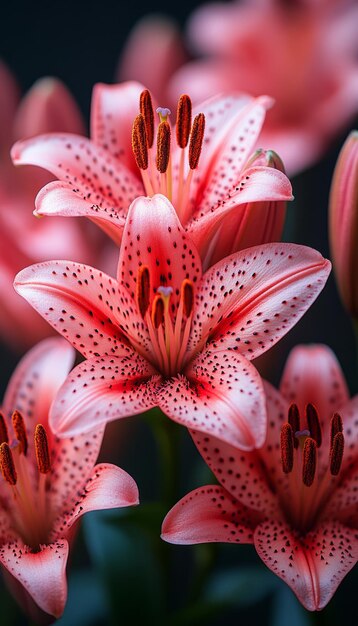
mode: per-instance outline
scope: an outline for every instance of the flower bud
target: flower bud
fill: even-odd
[[[211,266],[222,258],[240,250],[254,246],[281,240],[286,214],[286,201],[259,201],[240,205],[236,213],[225,226],[220,229],[215,249],[210,260]],[[273,168],[285,174],[283,162],[275,152],[271,150],[257,149],[245,164],[242,174],[244,176],[246,171],[249,175],[253,168]]]
[[[347,310],[354,318],[358,318],[358,178],[358,131],[352,131],[344,143],[337,161],[333,176],[330,194],[329,209],[329,231],[331,252],[336,280],[342,301]]]

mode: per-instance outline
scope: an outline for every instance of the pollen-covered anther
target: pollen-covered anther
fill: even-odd
[[[193,170],[197,168],[199,161],[202,148],[203,141],[205,129],[205,116],[203,113],[199,113],[194,119],[190,137],[189,150],[189,167]]]
[[[299,411],[297,405],[294,403],[292,403],[289,408],[288,413],[288,423],[291,425],[293,433],[299,432],[300,428],[300,420]],[[298,449],[298,440],[295,436],[294,439],[294,447]]]
[[[164,303],[163,299],[160,295],[156,295],[154,299],[152,309],[152,322],[155,328],[158,329],[160,325],[164,322]]]
[[[194,287],[192,281],[188,279],[185,279],[182,284],[181,289],[181,296],[183,303],[183,310],[185,317],[189,318],[192,313],[194,301]]]
[[[171,135],[171,131],[169,123],[164,121],[159,124],[157,135],[157,143],[156,164],[157,170],[161,173],[165,173],[168,167],[170,155]]]
[[[139,114],[135,119],[133,123],[132,132],[132,148],[136,163],[139,169],[144,170],[148,169],[148,143],[145,119],[143,115]]]
[[[138,307],[142,317],[144,318],[145,315],[149,306],[150,296],[150,275],[148,267],[145,265],[139,266],[137,281],[137,297]]]
[[[294,456],[294,437],[292,428],[289,423],[283,423],[281,430],[280,438],[281,450],[281,460],[283,472],[287,474],[291,472],[293,468]]]
[[[344,436],[342,432],[337,432],[334,436],[330,451],[330,472],[333,476],[337,476],[340,471],[342,463],[344,450]]]
[[[38,424],[35,429],[34,437],[35,451],[37,464],[40,474],[47,474],[51,469],[50,456],[49,451],[48,440],[45,428],[40,424]]]
[[[315,440],[311,437],[307,437],[304,443],[303,449],[302,470],[302,479],[305,486],[310,487],[314,480],[316,470],[317,458],[317,445]]]
[[[310,436],[315,440],[318,448],[321,446],[322,440],[322,434],[317,411],[313,404],[309,403],[306,407],[306,417],[308,428],[310,432]]]
[[[341,417],[339,413],[334,413],[334,414],[331,419],[330,426],[330,447],[332,448],[335,435],[338,433],[343,431],[343,422]]]
[[[6,424],[3,414],[0,412],[0,444],[4,442],[8,443],[9,442],[7,425]]]
[[[15,486],[17,482],[17,473],[16,471],[12,453],[8,443],[5,442],[0,445],[0,468],[5,481],[9,483],[10,485]]]
[[[23,417],[19,411],[15,410],[12,415],[12,423],[16,438],[19,444],[19,448],[21,453],[23,453],[26,457],[28,446],[26,429]]]
[[[152,147],[154,139],[154,113],[151,95],[148,90],[144,90],[140,96],[140,111],[144,119],[145,123],[146,135],[148,149]]]
[[[176,137],[178,146],[183,149],[187,146],[189,140],[191,125],[192,105],[191,100],[189,96],[184,93],[180,98],[178,102],[176,122]]]

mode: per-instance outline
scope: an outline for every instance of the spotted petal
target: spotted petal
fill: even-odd
[[[77,135],[69,134],[48,134],[16,143],[11,152],[13,160],[16,165],[28,164],[38,166],[48,170],[58,178],[69,185],[73,192],[73,209],[75,214],[79,197],[92,205],[107,209],[108,213],[117,213],[123,217],[133,199],[143,192],[143,187],[139,180],[120,162],[88,139]],[[100,220],[98,225],[102,226],[104,220]],[[68,202],[72,197],[68,196]]]
[[[254,359],[271,347],[288,332],[293,325],[299,320],[316,298],[324,286],[330,271],[330,263],[316,251],[308,247],[291,244],[277,244],[273,243],[254,247],[237,253],[219,262],[207,271],[202,280],[196,294],[196,304],[192,324],[191,349],[196,349],[208,340],[213,348],[229,348],[237,350],[250,359]]]
[[[188,427],[214,436],[240,449],[250,450],[263,444],[266,431],[266,408],[261,379],[255,368],[242,356],[231,351],[204,351],[185,370],[185,376],[180,376],[166,381],[158,394],[158,402],[161,409],[173,420]]]
[[[206,213],[221,200],[225,199],[228,193],[240,177],[241,171],[255,145],[264,120],[266,109],[272,105],[272,100],[264,96],[255,99],[251,99],[243,106],[246,96],[235,96],[237,97],[214,98],[199,108],[205,115],[207,120],[205,132],[204,147],[192,192],[196,191],[196,203],[202,213]]]
[[[65,539],[61,539],[55,542],[42,546],[39,552],[32,552],[20,541],[11,542],[0,547],[0,561],[10,574],[16,578],[40,608],[47,613],[59,618],[63,612],[67,597],[66,566],[69,546]]]
[[[77,498],[74,507],[69,513],[63,512],[55,524],[53,532],[59,536],[67,532],[70,527],[84,514],[90,511],[124,507],[139,504],[139,499],[138,488],[133,478],[122,469],[112,464],[98,464],[93,469],[86,483]],[[68,503],[65,511],[68,511]]]
[[[100,354],[125,354],[131,352],[122,333],[116,324],[116,313],[121,317],[120,304],[128,300],[126,293],[119,293],[116,280],[97,270],[81,264],[62,261],[51,261],[29,267],[18,274],[15,280],[15,289],[60,333],[77,349],[85,356]],[[133,309],[127,314],[133,322],[137,321],[137,312]],[[139,323],[142,328],[141,317]]]
[[[158,376],[150,364],[137,354],[133,353],[129,356],[96,358],[89,359],[76,367],[71,373],[57,395],[50,413],[50,423],[54,431],[62,437],[69,437],[88,432],[110,421],[143,412],[157,404],[155,392],[158,386]]]
[[[250,511],[241,505],[220,486],[210,485],[192,491],[178,502],[169,512],[163,522],[161,538],[170,543],[183,545],[213,542],[248,543],[253,543],[253,530],[255,523],[255,518]]]
[[[270,488],[265,468],[262,464],[260,456],[261,451],[245,452],[227,443],[207,434],[192,430],[191,435],[201,455],[227,492],[244,506],[253,511],[260,512],[265,516],[277,516],[279,508],[277,498]]]
[[[101,83],[96,84],[93,89],[91,109],[91,137],[94,142],[123,164],[139,178],[139,173],[133,156],[131,140],[132,123],[139,112],[140,94],[146,88],[138,82],[129,81],[116,85],[108,85]]]
[[[358,532],[337,522],[327,522],[315,528],[302,538],[298,538],[289,526],[277,521],[267,521],[258,526],[255,532],[255,546],[258,553],[266,565],[289,585],[303,605],[309,610],[319,610],[325,607],[333,595],[342,580],[355,564],[358,558]]]
[[[133,202],[129,210],[122,242],[118,267],[118,282],[123,284],[134,298],[136,291],[136,282],[139,265],[147,265],[149,269],[152,290],[151,297],[153,298],[156,289],[161,285],[174,287],[171,299],[171,304],[176,305],[179,300],[180,287],[184,279],[189,278],[194,284],[201,279],[201,261],[198,253],[194,245],[183,229],[173,207],[166,197],[158,194],[151,198],[140,197]]]
[[[126,210],[121,211],[105,206],[101,206],[85,199],[79,193],[74,193],[73,188],[69,183],[55,181],[47,184],[38,194],[35,201],[36,207],[34,214],[40,216],[87,217],[95,222],[118,244],[120,243],[124,227]]]
[[[292,189],[289,180],[281,171],[267,167],[256,167],[246,170],[230,189],[224,198],[219,200],[208,212],[201,211],[194,216],[194,220],[188,225],[188,231],[203,259],[206,254],[215,230],[221,225],[227,225],[229,229],[232,218],[242,211],[242,222],[235,227],[236,238],[240,240],[240,231],[247,229],[246,220],[252,220],[252,215],[245,217],[245,204],[251,203],[292,200]],[[219,236],[216,246],[221,246],[221,241]],[[262,221],[262,210],[257,217]],[[251,211],[255,212],[255,206],[250,205]],[[257,227],[256,220],[254,220],[253,228]],[[247,246],[239,246],[242,248]]]

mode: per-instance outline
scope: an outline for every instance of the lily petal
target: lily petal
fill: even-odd
[[[36,81],[22,100],[17,110],[14,125],[14,136],[19,139],[30,137],[44,133],[57,132],[57,131],[82,134],[85,130],[84,125],[80,111],[72,95],[66,87],[60,80],[50,77],[45,77]]]
[[[31,266],[18,274],[15,279],[14,287],[43,317],[77,349],[85,356],[100,354],[122,354],[131,353],[124,336],[115,324],[115,314],[107,296],[119,292],[116,280],[93,268],[81,264],[63,261],[51,261]],[[121,295],[118,293],[118,305],[121,301]],[[131,313],[136,318],[136,313],[134,309]]]
[[[206,272],[196,293],[196,305],[192,325],[192,332],[190,349],[195,350],[209,339],[211,346],[221,349],[229,348],[237,350],[250,359],[254,359],[271,347],[299,320],[320,293],[329,275],[331,264],[316,251],[310,248],[293,244],[277,244],[273,243],[254,247],[237,253],[221,261]]]
[[[214,542],[245,543],[253,543],[253,529],[255,525],[255,516],[245,507],[238,502],[222,487],[214,485],[210,485],[196,489],[180,500],[169,512],[163,521],[161,538],[170,543],[183,545]]]
[[[55,433],[62,437],[69,437],[88,432],[110,421],[143,412],[157,405],[155,393],[159,383],[159,378],[151,365],[136,353],[129,356],[121,357],[92,358],[82,363],[75,368],[59,391],[50,412],[50,424]]]
[[[158,394],[158,405],[173,420],[188,427],[214,436],[242,450],[250,450],[263,444],[266,432],[266,408],[261,379],[255,368],[242,356],[231,351],[210,352],[206,351],[201,354],[185,369],[185,376],[179,376],[165,382]]]
[[[349,396],[347,385],[340,365],[335,355],[329,347],[324,345],[313,345],[309,346],[297,346],[291,352],[287,360],[280,385],[280,393],[289,401],[297,404],[301,415],[303,416],[307,403],[312,403],[316,408],[319,415],[323,438],[322,447],[322,454],[328,457],[330,431],[329,426],[332,415],[348,402]]]
[[[121,211],[108,209],[85,199],[78,193],[73,191],[73,186],[64,182],[52,181],[43,187],[37,196],[35,202],[36,208],[34,212],[35,216],[54,216],[87,217],[98,224],[114,241],[115,243],[120,244],[124,226],[125,218]]]
[[[347,527],[338,522],[328,521],[315,528],[301,539],[297,537],[290,527],[279,521],[266,521],[257,527],[255,534],[255,546],[259,555],[266,565],[289,585],[303,605],[309,610],[320,610],[328,603],[342,580],[355,564],[358,558],[358,531]]]
[[[265,470],[262,465],[260,456],[261,450],[252,452],[245,452],[214,437],[191,429],[191,435],[201,455],[224,488],[228,492],[243,505],[254,511],[260,512],[267,516],[274,515],[276,518],[279,507],[276,495],[270,489]]]
[[[227,194],[225,198],[221,200],[208,212],[201,211],[189,225],[187,230],[198,249],[202,258],[204,258],[215,230],[220,225],[227,224],[229,229],[235,213],[235,220],[238,216],[241,220],[236,224],[235,228],[231,227],[235,234],[236,239],[240,241],[240,231],[243,231],[241,238],[244,244],[243,236],[248,237],[246,222],[250,221],[250,229],[257,229],[259,221],[259,228],[265,232],[265,221],[259,204],[250,206],[250,215],[246,215],[246,204],[250,203],[286,201],[292,199],[292,187],[287,177],[281,171],[268,167],[255,167],[245,171]],[[224,245],[219,237],[215,247],[216,255],[221,254],[216,248]],[[240,249],[250,247],[240,243]],[[257,230],[254,241],[258,241]],[[257,208],[257,220],[254,214]]]
[[[84,514],[90,511],[125,507],[139,504],[139,497],[138,488],[133,478],[123,470],[115,465],[102,463],[104,464],[97,464],[93,469],[84,487],[82,492],[77,498],[74,508],[68,513],[62,514],[55,524],[53,531],[61,536],[64,533]]]
[[[123,235],[118,267],[118,282],[123,284],[134,299],[137,288],[136,285],[138,270],[141,264],[148,266],[151,284],[151,299],[155,294],[155,290],[161,285],[174,287],[170,304],[177,305],[179,301],[181,284],[186,279],[190,279],[194,284],[201,279],[201,262],[200,257],[194,245],[186,234],[171,203],[165,196],[158,194],[151,197],[140,197],[133,202],[129,210],[126,223],[127,225]]]
[[[205,113],[208,120],[205,133],[205,149],[200,159],[196,181],[199,177],[201,181],[192,187],[192,194],[196,186],[197,200],[196,204],[200,206],[201,213],[206,213],[221,200],[225,199],[234,182],[240,178],[242,169],[255,145],[264,120],[266,109],[272,105],[272,100],[266,96],[262,96],[251,101],[243,107],[243,101],[241,97],[213,99],[207,106],[200,106],[200,110]],[[231,109],[235,114],[230,116],[227,111]]]
[[[125,212],[131,201],[143,192],[143,186],[123,164],[85,137],[73,134],[46,134],[27,140],[18,142],[12,147],[11,155],[15,165],[35,165],[48,170],[62,181],[70,185],[74,192],[74,203],[77,194],[92,204],[101,206],[118,213]]]
[[[66,566],[69,548],[68,543],[65,539],[61,539],[41,547],[40,552],[32,552],[20,541],[7,543],[0,547],[0,562],[21,584],[40,608],[47,613],[59,618],[63,612],[67,597]]]
[[[107,85],[100,82],[93,87],[91,110],[91,138],[93,142],[108,152],[116,159],[123,164],[139,178],[139,173],[134,158],[132,149],[131,134],[133,122],[139,112],[140,96],[145,87],[138,82],[130,81],[115,85]]]

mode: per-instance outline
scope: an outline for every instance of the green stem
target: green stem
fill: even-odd
[[[212,543],[195,545],[195,571],[188,599],[189,604],[194,603],[200,599],[208,579],[214,567],[217,558],[218,550],[217,544]]]
[[[152,430],[154,435],[159,453],[159,460],[162,485],[162,501],[170,509],[176,501],[178,494],[179,473],[180,465],[179,467],[180,428],[160,412],[156,410],[156,414],[151,421]]]

